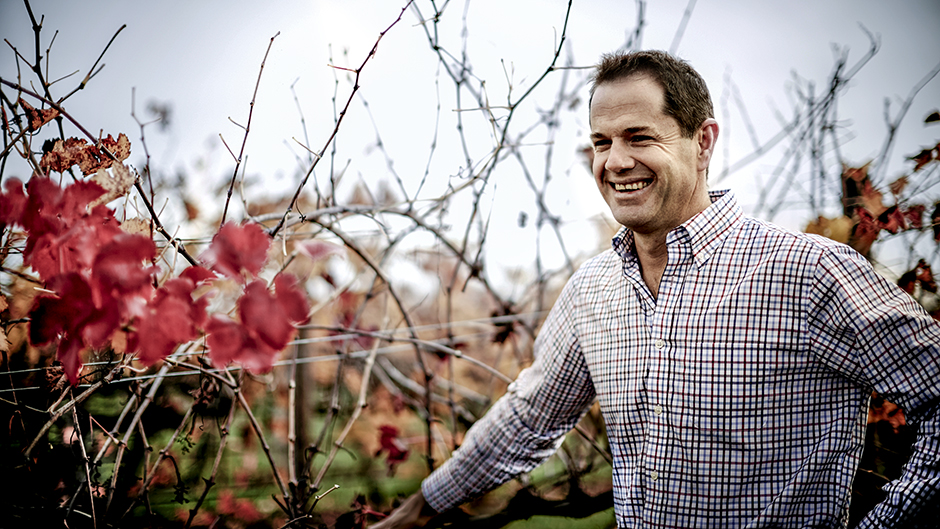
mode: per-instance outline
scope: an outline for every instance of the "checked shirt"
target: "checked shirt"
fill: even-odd
[[[940,507],[940,434],[937,427],[940,396],[940,327],[910,296],[875,273],[865,259],[846,246],[817,236],[795,233],[743,216],[731,193],[712,193],[713,205],[667,235],[668,261],[655,300],[642,279],[631,232],[623,228],[613,240],[613,248],[586,262],[567,284],[536,340],[534,365],[523,371],[504,396],[469,431],[462,447],[422,484],[427,502],[439,512],[454,507],[538,465],[549,457],[595,399],[599,400],[613,457],[614,506],[618,528],[709,527],[845,527],[852,483],[863,446],[869,396],[873,389],[905,409],[909,422],[919,428],[915,451],[901,478],[884,488],[889,497],[862,523],[862,527],[915,526],[910,522]]]

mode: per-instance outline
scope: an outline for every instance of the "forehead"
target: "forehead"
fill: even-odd
[[[665,100],[664,91],[659,82],[648,75],[642,74],[636,74],[597,85],[593,94],[590,106],[590,117],[592,128],[596,117],[600,122],[632,116],[637,117],[644,116],[648,118],[673,119],[664,113],[664,104]]]

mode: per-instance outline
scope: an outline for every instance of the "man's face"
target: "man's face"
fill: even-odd
[[[596,182],[615,219],[638,234],[665,234],[710,205],[704,176],[714,138],[704,144],[708,153],[702,154],[704,127],[690,138],[683,138],[677,120],[663,113],[665,93],[657,82],[645,75],[636,75],[598,85],[595,90],[591,106],[591,124],[594,149],[593,171]]]

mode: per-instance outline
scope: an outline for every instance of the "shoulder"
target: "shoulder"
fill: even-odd
[[[839,260],[848,259],[854,261],[868,261],[849,246],[820,235],[803,233],[790,230],[763,220],[747,217],[738,224],[738,228],[732,236],[735,241],[734,246],[746,245],[763,253],[781,255],[793,260],[797,260],[810,264],[818,264],[823,261],[831,259]]]
[[[576,285],[581,288],[588,287],[602,282],[606,282],[612,274],[620,274],[623,266],[623,260],[612,249],[608,249],[592,257],[586,261],[577,269],[568,282],[569,285]]]
[[[860,304],[865,305],[880,303],[895,304],[908,301],[905,293],[874,268],[868,260],[848,245],[819,235],[796,232],[756,219],[747,219],[740,229],[751,234],[745,238],[764,255],[763,259],[784,265],[775,267],[785,277],[799,281],[805,288],[806,302],[814,306],[835,299],[841,299],[840,303]]]

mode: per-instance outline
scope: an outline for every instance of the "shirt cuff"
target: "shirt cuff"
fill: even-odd
[[[469,500],[465,492],[452,477],[449,471],[452,466],[452,457],[423,481],[421,487],[426,503],[438,513],[442,513],[460,505]]]

